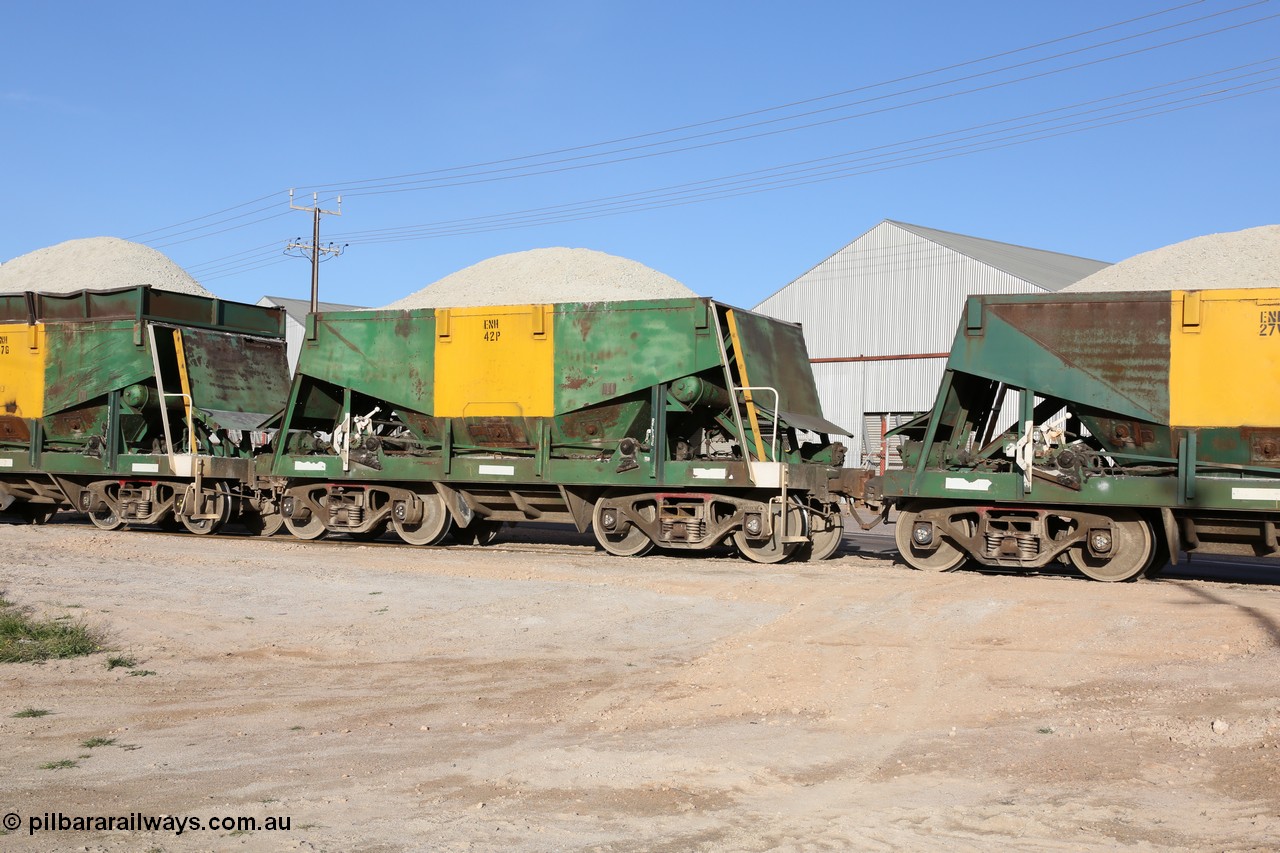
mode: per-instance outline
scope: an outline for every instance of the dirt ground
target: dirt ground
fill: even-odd
[[[896,564],[886,536],[848,536],[839,558],[819,564],[753,565],[726,554],[617,559],[596,551],[588,537],[511,528],[493,548],[414,549],[407,546],[98,531],[71,520],[42,527],[0,526],[0,592],[50,617],[71,616],[108,631],[115,652],[59,662],[0,665],[0,813],[19,815],[20,829],[0,831],[0,851],[599,851],[1274,850],[1280,846],[1280,707],[1274,680],[1280,658],[1280,572],[1244,561],[1196,562],[1155,581],[1107,585],[1069,575],[922,574]],[[288,831],[70,831],[28,835],[27,819],[60,812],[68,816],[124,815],[289,817]],[[134,667],[106,667],[111,655],[134,657]],[[48,717],[14,718],[25,708],[49,709]],[[66,758],[75,767],[42,769]]]

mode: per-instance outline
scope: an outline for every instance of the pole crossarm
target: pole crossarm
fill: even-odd
[[[286,251],[294,249],[310,251],[312,270],[310,313],[318,312],[318,283],[320,256],[323,254],[340,255],[344,247],[331,243],[327,246],[320,246],[320,218],[321,214],[341,216],[341,196],[337,196],[337,208],[333,210],[324,210],[319,207],[318,194],[313,192],[313,202],[310,207],[294,204],[294,189],[289,190],[290,202],[290,209],[308,211],[313,214],[313,231],[312,240],[309,244],[296,241],[290,242],[286,247]]]

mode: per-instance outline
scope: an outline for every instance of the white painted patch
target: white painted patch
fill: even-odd
[[[1232,499],[1240,501],[1280,501],[1280,489],[1274,488],[1240,487],[1232,487]]]
[[[511,465],[487,465],[483,464],[478,466],[478,473],[482,475],[507,476],[513,476],[515,473],[515,466]]]
[[[158,473],[160,469],[159,463],[135,463],[130,466],[133,473]]]
[[[305,461],[295,460],[293,467],[295,471],[326,471],[327,469],[325,461]]]
[[[727,470],[722,468],[695,468],[691,470],[693,478],[698,479],[723,480],[727,479]]]
[[[750,466],[751,478],[754,485],[763,488],[781,488],[783,483],[783,463],[773,462],[765,462],[751,461]]]
[[[990,490],[992,483],[989,479],[979,479],[970,481],[962,478],[949,477],[945,479],[944,487],[949,490],[974,491],[986,492]]]
[[[10,458],[0,458],[0,467],[7,468],[12,468],[14,465],[14,460]]]

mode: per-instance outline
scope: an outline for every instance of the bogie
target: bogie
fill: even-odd
[[[1118,582],[1136,577],[1149,567],[1155,553],[1155,538],[1149,522],[1133,510],[1086,511],[1070,507],[1036,508],[959,505],[934,505],[918,502],[905,505],[895,523],[895,540],[903,560],[913,568],[926,571],[952,571],[969,562],[996,568],[1035,571],[1065,560],[1091,579]]]

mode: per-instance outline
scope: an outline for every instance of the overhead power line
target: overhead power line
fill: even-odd
[[[1125,58],[1201,38],[1262,21],[1280,18],[1280,13],[1241,24],[1160,44],[1021,77],[911,101],[883,106],[850,115],[826,119],[792,127],[762,131],[732,138],[699,143],[677,148],[618,157],[611,159],[573,165],[560,165],[538,170],[532,165],[519,174],[490,177],[459,176],[458,180],[446,181],[440,178],[430,186],[414,185],[387,186],[381,189],[358,190],[347,193],[351,196],[375,195],[462,186],[573,171],[708,148],[808,129],[902,110],[1005,87]]]
[[[243,203],[208,214],[183,221],[172,225],[154,229],[130,236],[125,239],[138,240],[144,237],[161,232],[166,231],[226,213],[264,201],[280,194],[280,190]]]
[[[185,266],[186,271],[193,274],[209,271],[225,265],[231,265],[242,262],[247,259],[267,253],[274,254],[279,248],[279,239],[271,242],[212,260]]]
[[[1174,91],[1164,92],[1158,105],[1148,96],[1146,105],[1118,113],[1119,103],[1067,116],[1063,111],[1134,95],[1115,95],[1024,116],[791,163],[663,187],[484,216],[352,233],[349,242],[366,244],[440,238],[554,224],[725,199],[834,180],[989,151],[1181,111],[1272,90],[1257,80],[1241,86],[1171,101]],[[878,101],[876,108],[849,115],[832,115],[819,121],[726,138],[712,139],[676,150],[667,139],[663,149],[611,160],[601,159],[611,152],[600,152],[555,169],[550,161],[529,163],[517,169],[461,174],[448,177],[409,183],[423,186],[366,188],[355,194],[374,194],[467,185],[585,168],[789,132],[959,97],[1166,48],[1280,18],[1271,14],[1106,56],[960,90],[946,91],[905,103],[886,103],[887,99],[1084,52],[1263,5],[1271,0],[1261,0],[1184,21],[976,74],[749,125],[740,125],[740,129],[783,122]],[[254,207],[260,199],[175,225],[159,248],[185,243],[284,216],[277,206]],[[197,264],[201,278],[211,280],[280,263],[278,243]],[[1130,20],[1136,21],[1203,4],[1202,0]],[[1239,66],[1175,82],[1185,83],[1249,66]],[[898,80],[925,77],[938,70],[910,75]],[[1087,31],[1093,33],[1120,26],[1123,22]],[[1039,45],[1058,43],[1074,37],[1061,37]],[[797,103],[809,103],[835,96],[823,96]],[[1164,84],[1141,91],[1154,91],[1174,84]],[[535,159],[532,155],[498,163]],[[264,213],[250,222],[231,223]],[[877,83],[845,93],[883,86]],[[224,215],[248,207],[253,209],[230,216]],[[172,231],[201,221],[198,227]],[[1226,84],[1231,77],[1205,86]],[[744,115],[775,111],[780,106]],[[1056,112],[1057,119],[1038,118]],[[1025,49],[996,54],[1002,57]]]
[[[763,184],[735,191],[721,190],[694,197],[663,202],[636,204],[584,215],[567,215],[534,222],[500,225],[487,228],[459,229],[447,232],[402,238],[351,242],[382,243],[442,237],[450,237],[602,218],[636,212],[683,206],[696,203],[734,198],[776,190],[815,184],[956,158],[961,156],[999,149],[1134,121],[1214,103],[1280,89],[1280,84],[1255,91],[1214,98],[1203,103],[1170,108],[1142,116],[1133,116],[1100,123],[1087,127],[1042,134],[1036,137],[929,156],[916,155],[897,159],[907,162],[884,161],[880,164],[810,179],[785,182],[773,182],[773,186]]]
[[[1195,0],[1195,2],[1183,3],[1143,15],[1126,19],[1063,36],[957,63],[857,87],[738,114],[610,140],[558,149],[537,154],[526,155],[445,169],[368,179],[340,184],[320,184],[306,187],[307,190],[320,191],[327,188],[360,186],[366,191],[374,189],[373,185],[418,176],[451,174],[454,179],[480,168],[530,160],[544,159],[549,156],[610,146],[643,139],[649,139],[788,109],[905,82],[960,69],[1093,35],[1115,29],[1138,22],[1178,12],[1191,7],[1203,5],[1208,0]],[[262,222],[263,218],[256,219],[213,231],[207,230],[243,218],[274,210],[279,211],[276,215],[283,215],[288,210],[283,210],[283,191],[280,191],[280,202],[259,208],[181,231],[173,232],[177,228],[210,219],[270,199],[272,194],[210,214],[146,232],[134,237],[165,234],[153,238],[150,242],[157,248],[169,247],[207,236],[222,234],[228,231]],[[1083,47],[1051,56],[1007,66],[978,74],[964,76],[869,99],[800,114],[770,119],[769,124],[791,120],[818,112],[827,112],[860,104],[872,100],[881,100],[931,88],[940,87],[980,76],[986,76],[1088,50],[1092,50],[1122,41],[1130,40],[1170,29],[1189,25],[1267,3],[1272,0],[1254,0],[1256,1],[1199,17],[1120,38]],[[729,133],[754,125],[741,125],[714,131],[714,135]],[[599,158],[618,151],[603,151],[586,157]],[[682,140],[670,139],[653,145],[671,145]],[[737,141],[760,137],[746,136],[724,142]],[[531,169],[547,163],[534,163],[522,168]],[[789,132],[817,125],[807,125],[785,130]],[[197,234],[186,240],[173,239],[188,234]],[[692,148],[682,148],[662,153],[676,153]],[[528,174],[520,173],[510,177],[527,177]],[[1212,33],[1202,34],[1198,38],[1224,31],[1218,30]],[[532,174],[546,174],[545,170]],[[354,194],[348,189],[347,195]]]
[[[559,216],[568,211],[631,203],[641,198],[704,190],[712,185],[743,182],[754,177],[774,179],[782,174],[811,171],[877,156],[885,156],[1004,133],[1090,115],[1101,116],[1091,120],[1100,121],[1104,114],[1125,107],[1232,82],[1280,70],[1279,55],[1256,62],[1159,85],[1024,115],[822,157],[707,179],[581,201],[484,216],[341,234],[340,239],[362,243],[415,234],[430,236],[433,229],[449,229],[453,227],[530,220],[535,222],[542,217]],[[1199,80],[1211,81],[1175,90],[1171,87]],[[1222,75],[1249,68],[1257,70],[1228,77]],[[1255,81],[1231,89],[1255,86],[1262,81]],[[1204,98],[1216,93],[1208,92],[1193,97]],[[1147,94],[1159,90],[1167,90],[1157,94]]]
[[[203,238],[225,233],[245,227],[285,216],[290,212],[287,209],[249,221],[217,230],[180,240],[170,240],[166,242],[152,242],[148,244],[155,248],[160,249],[191,242]],[[255,212],[263,212],[276,208],[273,206]],[[179,233],[190,233],[189,231]]]
[[[500,179],[555,173],[569,170],[558,167],[568,163],[580,163],[575,168],[590,168],[774,136],[952,99],[1068,72],[1193,41],[1277,18],[1280,14],[1274,14],[1209,31],[1096,59],[961,90],[842,116],[706,142],[696,141],[871,104],[942,88],[1075,55],[1200,22],[1266,3],[1272,0],[1257,1],[1194,19],[1019,63],[818,109],[665,140],[554,160],[546,160],[528,165],[413,180],[374,179],[341,185],[323,185],[330,191],[340,190],[349,196],[370,195],[454,186]],[[621,157],[638,151],[649,153]],[[684,142],[694,143],[686,146],[672,147]],[[485,178],[500,174],[504,178]]]
[[[1202,4],[1208,0],[1195,0],[1144,15],[969,60],[835,92],[703,121],[596,142],[460,166],[352,181],[317,185],[313,188],[331,190],[341,187],[350,192],[364,185],[424,176],[472,170],[571,153],[654,138],[780,111],[927,77],[972,66],[1110,30],[1143,20],[1161,16]],[[1271,1],[1256,0],[1250,3],[1207,16],[1214,17]],[[1133,37],[1159,31],[1153,30]],[[1195,19],[1177,26],[1201,20]]]
[[[1246,96],[1275,91],[1280,85],[1280,55],[1259,61],[1138,90],[898,142],[780,166],[619,195],[505,213],[410,226],[334,235],[336,239],[353,244],[375,244],[459,236],[593,219],[756,194],[843,179],[981,153],[1159,116]],[[272,259],[204,278],[210,280],[262,268],[279,262]],[[1200,85],[1171,90],[1172,86],[1218,77]],[[1253,77],[1260,78],[1229,87],[1225,84]],[[1163,94],[1131,97],[1166,88]],[[1256,70],[1232,76],[1223,75],[1251,68]],[[1051,120],[1042,117],[1061,113]],[[1102,102],[1117,102],[1095,108]]]

